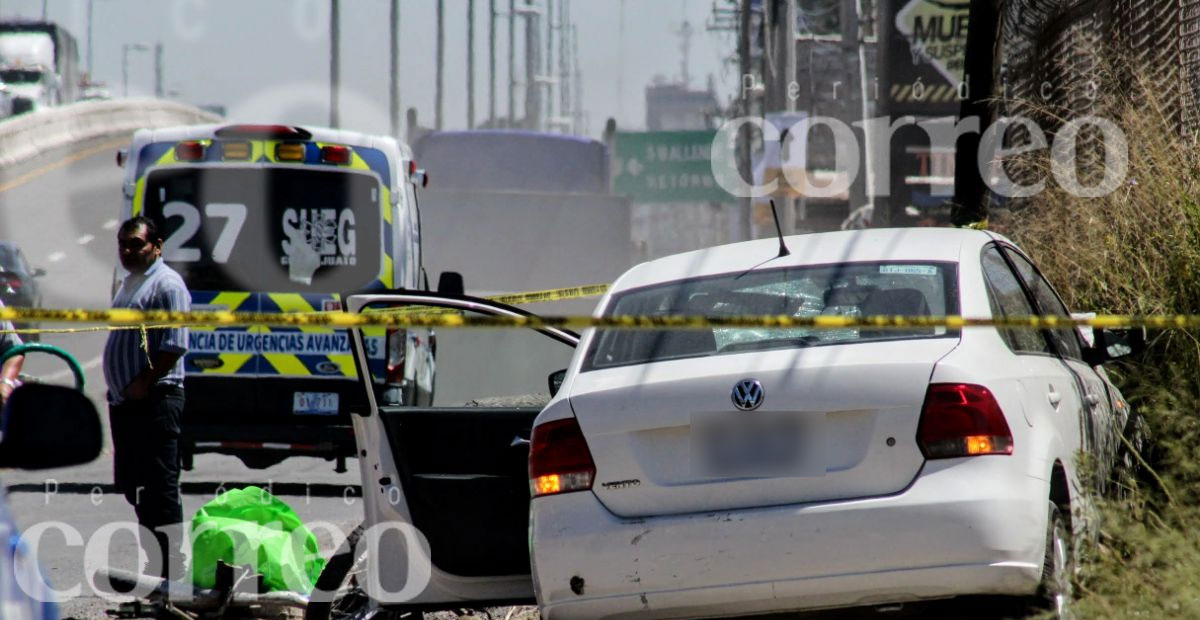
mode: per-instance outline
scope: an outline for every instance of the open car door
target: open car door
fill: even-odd
[[[367,547],[365,594],[377,605],[412,609],[491,604],[533,604],[528,536],[530,490],[527,469],[530,433],[534,419],[551,398],[548,376],[569,366],[579,335],[562,329],[467,329],[440,329],[431,345],[436,363],[432,406],[378,405],[371,388],[362,330],[354,330],[355,358],[371,410],[352,415],[359,454],[365,510],[364,527],[383,535],[362,537]],[[468,316],[529,316],[524,310],[482,299],[421,293],[350,296],[347,305],[351,312],[432,311],[456,312]],[[419,554],[409,552],[415,541],[403,531],[410,524],[426,539],[432,564],[425,586]]]

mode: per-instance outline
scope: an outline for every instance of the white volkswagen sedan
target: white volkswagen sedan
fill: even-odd
[[[1098,365],[1139,346],[1133,332],[1056,330],[897,328],[893,329],[714,329],[679,331],[563,330],[439,330],[434,404],[427,406],[382,405],[374,401],[368,351],[385,340],[354,329],[355,357],[370,407],[353,416],[365,499],[365,528],[328,562],[306,613],[307,620],[352,617],[377,609],[399,612],[537,603],[545,620],[726,617],[798,610],[862,607],[884,610],[967,595],[1000,595],[1058,610],[1068,603],[1073,540],[1085,534],[1093,492],[1080,479],[1107,481],[1129,410]],[[1067,314],[1061,300],[1024,255],[1004,238],[987,232],[945,229],[898,229],[789,236],[784,257],[774,239],[734,244],[655,260],[627,271],[600,303],[597,315],[964,315],[974,317]],[[478,298],[403,291],[349,297],[354,313],[423,306],[474,316],[520,316],[523,311]],[[1096,454],[1097,476],[1082,477],[1075,466],[1080,451]],[[434,335],[411,329],[407,340]]]
[[[716,329],[668,332],[589,330],[583,337],[559,392],[535,421],[530,458],[532,563],[535,590],[544,620],[610,618],[693,618],[859,606],[893,609],[906,603],[973,595],[1012,595],[1061,612],[1069,599],[1072,538],[1086,527],[1089,499],[1076,466],[1080,451],[1098,454],[1098,462],[1111,464],[1128,407],[1097,365],[1129,350],[1130,332],[1096,331],[1100,347],[1086,345],[1079,330],[937,329]],[[944,315],[987,316],[1068,315],[1061,299],[1024,254],[1000,235],[970,230],[893,228],[787,237],[788,256],[778,256],[778,239],[740,243],[672,256],[635,266],[619,279],[599,306],[599,315]]]

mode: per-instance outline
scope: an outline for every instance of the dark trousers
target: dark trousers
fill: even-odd
[[[110,405],[109,414],[114,453],[114,484],[134,509],[139,524],[153,532],[162,553],[161,558],[150,557],[152,562],[161,559],[163,569],[176,570],[182,556],[178,546],[181,542],[182,505],[180,494],[180,477],[181,465],[179,449],[180,421],[184,405],[183,388],[166,385],[156,385],[147,399]],[[168,533],[171,529],[175,545],[168,544]]]

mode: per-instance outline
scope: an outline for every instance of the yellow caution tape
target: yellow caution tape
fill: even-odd
[[[607,292],[609,285],[604,284],[569,287],[539,291],[490,296],[485,299],[511,305],[518,305],[599,296]],[[0,330],[0,334],[69,334],[126,329],[140,329],[142,324],[130,324],[122,326],[99,326],[83,328],[20,328],[8,330]],[[424,315],[460,314],[458,311],[431,307],[416,306],[392,311],[398,313]],[[177,323],[147,326],[146,329],[157,329],[184,325]],[[70,322],[103,322],[99,320],[61,319]],[[212,325],[206,322],[193,322],[189,325],[198,326]],[[242,323],[229,323],[234,326]]]
[[[177,312],[156,310],[108,309],[103,310],[0,307],[0,320],[78,323],[102,323],[114,326],[153,324],[156,328],[195,325],[232,326],[309,326],[316,325],[341,328],[371,326],[410,327],[526,327],[654,329],[755,328],[819,328],[828,329],[864,327],[881,328],[943,327],[951,329],[986,326],[1037,329],[1077,326],[1103,327],[1200,328],[1200,315],[1173,315],[1141,316],[1103,315],[1087,318],[1056,316],[1034,316],[991,318],[953,316],[904,316],[894,315],[860,316],[822,315],[802,317],[784,315],[711,317],[675,315],[663,316],[614,316],[597,318],[588,316],[467,316],[446,312],[406,313],[402,311],[382,311],[359,314],[343,312],[281,313],[257,313],[218,311]]]
[[[540,291],[507,294],[484,297],[488,300],[509,305],[520,305],[598,296],[605,294],[610,286],[606,284],[591,285],[551,289]],[[424,306],[414,306],[392,311],[404,314],[433,314],[456,313],[457,311]]]
[[[122,330],[143,329],[160,329],[174,327],[176,325],[146,325],[136,324],[134,325],[126,325],[114,326],[110,325],[75,328],[18,328],[7,330],[0,330],[0,334],[16,334],[20,335],[37,334],[70,334],[94,332],[102,332]],[[193,324],[199,327],[200,324]]]
[[[606,284],[590,285],[547,290],[541,291],[492,296],[486,298],[489,300],[510,305],[518,305],[597,296],[605,294],[610,286]]]

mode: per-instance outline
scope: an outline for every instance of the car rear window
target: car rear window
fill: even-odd
[[[771,315],[806,317],[821,315],[862,316],[878,315],[935,316],[960,314],[955,263],[877,262],[795,267],[683,280],[637,289],[614,296],[604,312],[605,316],[629,315],[652,316],[689,315],[720,317]],[[594,337],[585,360],[584,371],[664,360],[766,350],[889,340],[957,337],[959,332],[942,327],[889,329],[867,328],[822,329],[816,328],[715,328],[695,330],[602,330]]]
[[[364,287],[380,276],[381,264],[382,193],[380,180],[374,174],[312,167],[201,167],[179,166],[153,170],[147,177],[143,214],[157,221],[164,240],[163,259],[182,275],[191,290],[235,290],[285,292],[339,291]],[[304,245],[312,253],[310,266],[296,277],[289,265],[294,255],[304,258]]]

